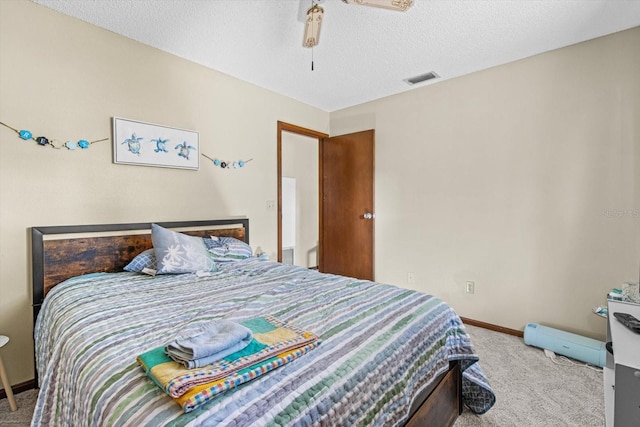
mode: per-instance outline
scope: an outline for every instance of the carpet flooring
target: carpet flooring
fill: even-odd
[[[472,326],[466,326],[480,359],[480,363],[496,395],[496,405],[485,414],[478,416],[465,409],[453,427],[487,426],[522,427],[600,427],[604,426],[603,373],[598,369],[591,369],[564,359],[553,361],[545,356],[542,350],[532,347],[526,346],[520,338]],[[0,427],[29,426],[37,394],[36,390],[30,390],[16,395],[18,410],[11,413],[6,399],[0,400]]]
[[[556,358],[557,364],[545,356],[543,350],[525,345],[521,338],[467,325],[467,329],[480,359],[480,363],[496,395],[496,404],[485,414],[477,417],[466,408],[453,427],[484,426],[555,427],[563,426],[578,427],[603,427],[605,423],[603,373],[601,369],[585,367],[583,363]]]

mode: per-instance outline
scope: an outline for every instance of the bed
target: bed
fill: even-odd
[[[149,223],[76,226],[32,227],[32,254],[36,375],[40,389],[32,425],[217,425],[234,426],[257,425],[308,425],[451,426],[464,406],[481,415],[496,401],[460,319],[451,307],[437,298],[398,287],[329,274],[252,257],[218,264],[217,271],[209,275],[189,274],[146,275],[122,270],[135,256],[152,247]],[[143,352],[167,344],[179,329],[196,322],[224,319],[238,322],[267,314],[316,333],[322,342],[315,349],[289,363],[238,386],[232,386],[187,413],[146,375],[135,358]],[[161,226],[192,236],[228,236],[249,243],[249,220],[235,219],[157,223]]]

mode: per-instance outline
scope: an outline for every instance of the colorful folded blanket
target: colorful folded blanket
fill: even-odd
[[[148,376],[164,391],[172,397],[177,398],[196,386],[206,384],[208,388],[221,388],[217,393],[235,385],[240,384],[298,357],[320,344],[318,337],[311,332],[303,330],[295,326],[278,320],[270,315],[247,320],[239,323],[251,330],[254,339],[243,349],[227,356],[216,362],[202,368],[190,369],[172,360],[164,351],[164,346],[153,349],[138,356],[137,360]],[[235,381],[228,386],[222,385],[225,381]],[[208,384],[222,379],[223,383]]]
[[[172,399],[180,405],[185,413],[190,412],[212,399],[222,392],[240,385],[271,371],[300,357],[318,346],[322,341],[315,341],[311,343],[295,349],[286,351],[276,356],[258,363],[229,376],[216,381],[195,386],[178,398]]]
[[[215,362],[246,347],[252,340],[252,332],[246,326],[226,320],[221,320],[194,328],[188,327],[181,331],[175,339],[165,347],[166,354],[172,359],[190,369],[199,368]]]

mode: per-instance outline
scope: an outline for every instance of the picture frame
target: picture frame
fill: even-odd
[[[117,117],[113,117],[113,163],[120,164],[199,170],[200,153],[199,146],[199,133],[195,131],[176,128]]]

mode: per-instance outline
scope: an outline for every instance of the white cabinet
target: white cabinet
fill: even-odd
[[[607,341],[612,343],[613,356],[608,351],[606,365],[604,369],[604,386],[606,427],[637,427],[640,419],[640,335],[627,328],[614,317],[615,312],[629,313],[640,320],[640,304],[608,300]]]

